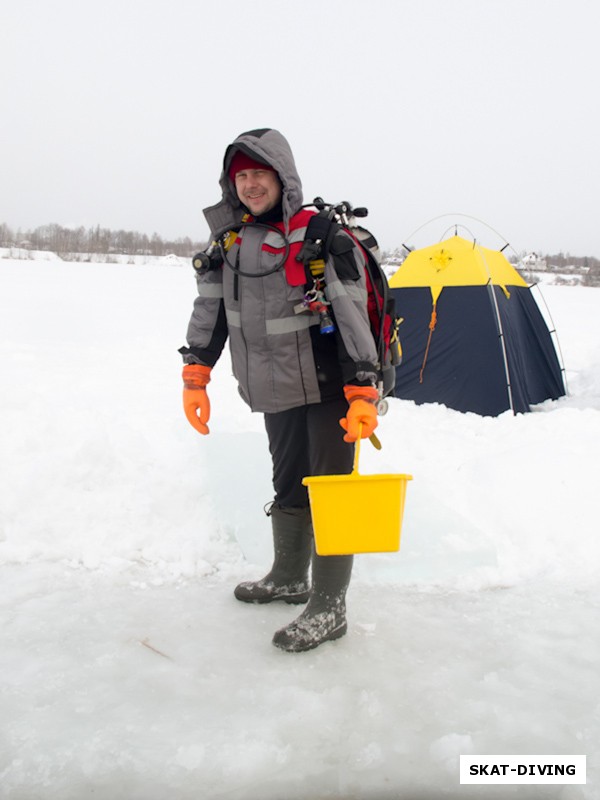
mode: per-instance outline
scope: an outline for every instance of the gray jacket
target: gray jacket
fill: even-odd
[[[283,268],[267,274],[282,258],[272,250],[304,239],[305,227],[297,227],[302,203],[302,188],[289,144],[277,130],[266,129],[242,134],[226,150],[220,182],[223,192],[222,200],[204,212],[212,233],[238,224],[246,210],[239,201],[228,172],[232,156],[238,148],[275,168],[282,183],[283,233],[252,225],[243,226],[240,236],[227,253],[227,261],[239,271],[235,272],[227,265],[197,275],[198,294],[187,332],[188,348],[182,348],[185,362],[214,366],[228,337],[233,369],[242,397],[254,411],[273,413],[321,401],[324,382],[318,355],[321,335],[310,330],[319,324],[318,315],[309,311],[297,312],[306,291],[306,285],[291,285]],[[335,255],[329,256],[325,269],[326,298],[330,302],[337,331],[335,335],[341,369],[339,391],[344,383],[370,383],[376,380],[376,350],[369,324],[363,254],[346,233],[340,232],[337,237],[345,237],[340,250],[344,251],[344,268],[340,269]]]

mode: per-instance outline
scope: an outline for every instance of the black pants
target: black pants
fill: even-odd
[[[273,483],[275,491],[275,502],[283,508],[304,508],[309,506],[307,488],[301,484],[303,478],[310,475],[348,474],[352,471],[355,445],[343,441],[344,432],[339,423],[339,419],[346,416],[349,405],[343,396],[338,399],[294,408],[287,411],[264,415],[273,467]]]

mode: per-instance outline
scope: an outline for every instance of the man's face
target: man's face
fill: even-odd
[[[277,173],[271,170],[255,169],[245,169],[236,173],[235,178],[236,191],[241,202],[249,209],[253,216],[260,216],[274,208],[280,200],[282,195],[281,185]]]

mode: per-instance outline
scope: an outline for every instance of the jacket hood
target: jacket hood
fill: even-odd
[[[231,224],[237,224],[245,212],[235,190],[235,186],[228,173],[232,158],[236,151],[240,150],[253,157],[272,166],[278,174],[282,184],[282,199],[283,217],[286,229],[292,216],[300,210],[303,200],[302,186],[289,143],[283,135],[275,129],[265,128],[250,131],[240,134],[226,149],[219,183],[223,193],[221,202],[203,211],[212,232]]]

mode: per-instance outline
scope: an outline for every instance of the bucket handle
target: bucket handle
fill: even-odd
[[[354,460],[353,464],[352,475],[358,474],[358,464],[360,449],[360,445],[362,437],[362,423],[359,423],[359,434],[357,439],[355,443]]]
[[[360,449],[360,445],[362,438],[362,429],[363,423],[359,423],[359,434],[355,444],[354,460],[353,465],[352,474],[358,474],[358,464]],[[382,446],[380,441],[374,432],[368,439],[375,448],[380,451]]]

